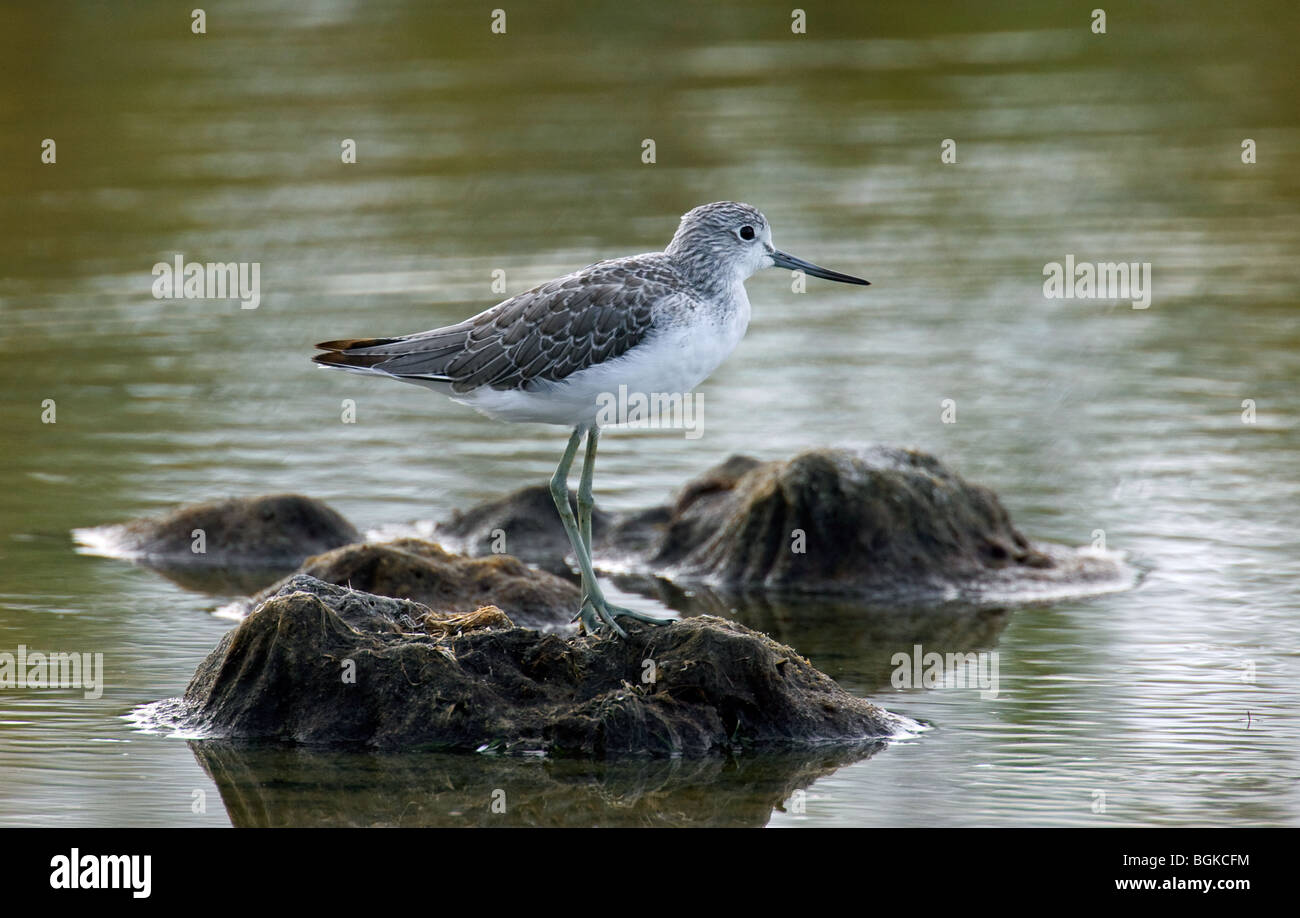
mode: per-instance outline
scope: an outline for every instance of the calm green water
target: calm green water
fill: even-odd
[[[849,4],[811,9],[808,35],[791,35],[788,10],[744,4],[533,4],[509,10],[506,35],[491,34],[488,8],[348,2],[221,4],[198,37],[174,3],[126,2],[0,10],[0,646],[104,653],[107,687],[97,700],[74,690],[0,690],[0,825],[301,824],[1248,825],[1300,823],[1300,486],[1296,483],[1300,381],[1300,135],[1293,3],[1107,3],[1108,34],[1094,35],[1079,4]],[[364,528],[429,519],[549,475],[565,435],[547,427],[502,427],[416,388],[314,372],[309,344],[326,337],[414,331],[457,320],[493,302],[492,271],[503,270],[510,293],[601,258],[663,247],[686,208],[718,198],[746,200],[766,211],[782,249],[874,281],[867,291],[815,282],[796,295],[782,271],[749,282],[755,316],[745,343],[705,387],[705,436],[613,431],[604,440],[598,497],[609,508],[645,506],[732,452],[784,458],[807,446],[917,444],[995,490],[1030,537],[1121,548],[1150,572],[1134,592],[1003,610],[744,605],[735,614],[789,642],[849,688],[934,728],[854,763],[831,752],[790,760],[601,764],[421,756],[386,757],[219,747],[138,732],[122,717],[137,705],[176,694],[231,622],[210,613],[228,598],[187,591],[140,567],[75,553],[69,531],[204,498],[295,490],[327,500]],[[940,651],[997,650],[1001,692],[892,689],[888,656],[917,639]],[[260,262],[262,303],[153,299],[151,267],[179,253],[192,260]],[[1153,302],[1043,298],[1042,266],[1065,258],[1152,263]],[[495,788],[507,791],[508,815],[487,815]],[[341,139],[357,140],[358,163],[340,164]],[[39,163],[42,139],[57,140],[57,164]],[[1257,141],[1258,164],[1241,163],[1242,139]],[[957,140],[957,163],[939,162],[944,138]],[[339,423],[346,398],[357,402],[357,424]],[[942,400],[956,401],[957,423],[941,423]],[[657,163],[641,163],[643,139],[655,139]],[[801,786],[806,806],[777,808]]]

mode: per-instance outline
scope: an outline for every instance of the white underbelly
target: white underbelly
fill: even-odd
[[[528,390],[480,390],[452,396],[454,400],[470,406],[484,414],[503,421],[557,424],[573,427],[595,423],[603,405],[618,397],[623,386],[625,396],[639,393],[648,398],[688,394],[724,361],[740,342],[748,323],[749,311],[746,307],[743,312],[716,324],[673,327],[660,332],[614,360],[574,373],[560,381],[540,385]]]

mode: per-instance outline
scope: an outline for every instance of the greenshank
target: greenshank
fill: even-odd
[[[591,558],[592,485],[602,406],[622,386],[645,397],[687,394],[708,377],[737,346],[750,322],[751,308],[743,283],[760,269],[778,267],[842,283],[868,285],[868,281],[820,267],[774,248],[767,218],[750,204],[717,201],[686,212],[665,251],[599,262],[516,295],[462,322],[408,336],[333,340],[315,346],[325,352],[312,359],[329,368],[389,377],[431,388],[498,420],[562,425],[573,430],[549,487],[579,567],[584,597],[577,616],[590,634],[604,627],[626,638],[618,618],[660,624],[664,620],[609,603],[599,586]],[[568,475],[585,436],[586,448],[575,515],[568,499]]]

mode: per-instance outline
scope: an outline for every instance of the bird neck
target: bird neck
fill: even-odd
[[[704,297],[713,299],[733,295],[738,287],[743,290],[743,283],[746,278],[736,267],[682,247],[671,246],[664,252],[681,276]]]

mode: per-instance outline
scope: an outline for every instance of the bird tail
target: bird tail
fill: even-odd
[[[449,380],[444,374],[447,363],[463,351],[470,326],[463,324],[414,335],[398,337],[341,339],[319,343],[316,347],[326,352],[312,356],[315,363],[328,367],[366,373],[378,373],[405,379],[441,382]]]
[[[387,360],[391,355],[384,353],[350,353],[359,350],[390,345],[399,340],[395,338],[354,338],[321,342],[313,346],[328,353],[313,355],[313,361],[324,366],[346,369],[367,370]]]

